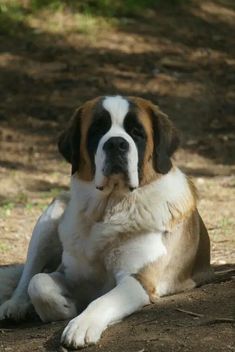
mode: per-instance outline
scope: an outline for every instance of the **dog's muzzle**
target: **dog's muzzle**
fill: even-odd
[[[103,146],[103,149],[106,155],[106,157],[105,164],[103,170],[104,176],[108,177],[115,174],[122,174],[127,177],[128,171],[128,167],[127,154],[129,150],[129,144],[124,138],[120,137],[112,137],[106,141]]]
[[[138,156],[136,147],[130,136],[122,132],[122,135],[111,135],[112,130],[108,136],[104,136],[104,141],[101,140],[96,152],[95,159],[96,170],[95,175],[95,185],[98,190],[109,190],[114,188],[118,189],[122,188],[126,189],[128,187],[131,191],[138,187],[139,183],[138,174]]]

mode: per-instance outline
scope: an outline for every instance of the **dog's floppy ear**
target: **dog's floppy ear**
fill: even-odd
[[[169,119],[158,107],[154,105],[151,110],[153,131],[154,146],[153,157],[153,164],[155,171],[162,174],[166,174],[170,170],[172,166],[171,157],[176,150],[179,144],[179,135],[177,130]]]
[[[58,143],[58,147],[59,151],[65,159],[67,161],[72,165],[72,169],[71,173],[73,174],[77,171],[79,170],[80,150],[80,142],[81,138],[80,125],[81,115],[82,109],[80,108],[78,109],[77,109],[72,117],[69,125],[65,131],[63,131],[59,137]]]

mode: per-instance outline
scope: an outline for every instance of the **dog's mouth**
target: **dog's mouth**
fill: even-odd
[[[133,191],[136,187],[137,189],[137,185],[132,185],[128,173],[128,169],[127,162],[124,160],[116,160],[113,162],[106,162],[102,171],[103,175],[103,179],[101,183],[102,184],[96,185],[97,189],[101,191],[108,190],[125,190]]]
[[[133,191],[138,187],[132,187],[132,186],[128,184],[127,180],[124,178],[122,174],[112,174],[112,175],[107,178],[106,176],[104,179],[104,181],[102,185],[97,185],[96,188],[97,190],[106,192],[111,193],[109,192],[115,191],[119,192],[124,191],[124,192],[128,190],[132,192]]]
[[[103,173],[105,177],[109,177],[113,175],[123,175],[126,179],[127,177],[128,172],[127,168],[127,164],[126,162],[121,160],[120,162],[114,161],[116,162],[107,162],[104,167],[103,169]]]

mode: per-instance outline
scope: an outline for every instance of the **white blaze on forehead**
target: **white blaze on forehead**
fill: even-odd
[[[112,97],[106,97],[103,102],[103,107],[110,113],[112,121],[113,124],[122,125],[125,117],[128,112],[129,108],[129,104],[127,100],[124,98],[120,96],[114,96]]]
[[[97,150],[95,156],[95,163],[96,167],[95,180],[96,187],[101,188],[105,185],[105,178],[103,172],[104,165],[106,160],[106,155],[103,149],[105,142],[112,137],[122,137],[128,142],[129,146],[129,150],[127,154],[129,186],[132,188],[136,188],[139,184],[138,171],[138,152],[134,141],[130,135],[125,131],[123,124],[125,118],[129,110],[129,102],[124,98],[120,96],[113,96],[109,97],[106,97],[103,102],[103,108],[108,111],[111,117],[112,125],[108,132],[103,136],[99,142]]]

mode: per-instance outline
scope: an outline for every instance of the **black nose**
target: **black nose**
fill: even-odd
[[[123,152],[123,153],[128,151],[129,149],[129,144],[124,138],[120,137],[112,137],[106,141],[103,146],[104,151],[108,152],[115,151]]]

